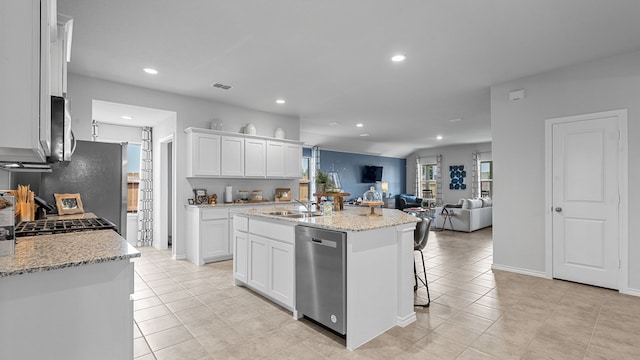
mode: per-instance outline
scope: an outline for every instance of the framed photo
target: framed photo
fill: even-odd
[[[63,215],[76,214],[84,213],[84,211],[80,195],[79,193],[69,194],[59,194],[55,193],[54,195],[58,212],[59,215]]]

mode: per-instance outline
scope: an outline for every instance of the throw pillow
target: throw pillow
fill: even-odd
[[[471,209],[472,207],[472,203],[470,199],[461,199],[462,201],[462,209]]]
[[[490,198],[482,198],[482,207],[488,207],[492,206],[492,199]]]
[[[481,208],[483,204],[482,200],[478,199],[472,199],[471,202],[471,209],[480,208]]]

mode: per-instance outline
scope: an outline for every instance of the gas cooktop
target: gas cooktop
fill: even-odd
[[[22,222],[16,226],[15,233],[16,237],[50,234],[72,232],[111,229],[116,230],[116,225],[105,219],[101,218],[87,218],[83,219],[61,220],[39,220]]]

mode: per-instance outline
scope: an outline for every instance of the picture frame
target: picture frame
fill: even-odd
[[[58,213],[60,215],[80,214],[84,212],[82,201],[79,193],[67,194],[62,194],[54,193],[54,196]]]

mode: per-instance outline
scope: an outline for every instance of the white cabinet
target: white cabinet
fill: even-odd
[[[270,240],[268,244],[269,283],[267,291],[270,296],[284,304],[293,305],[293,284],[294,262],[294,250],[293,245],[275,240]]]
[[[245,154],[245,140],[243,137],[227,136],[222,136],[221,139],[222,144],[221,149],[221,176],[239,177],[244,176],[245,172],[244,162]]]
[[[2,0],[0,4],[1,19],[0,24],[0,42],[2,46],[2,54],[0,62],[0,97],[11,103],[0,107],[0,124],[5,131],[0,131],[0,161],[43,162],[50,153],[51,127],[49,80],[50,56],[50,31],[51,13],[55,13],[55,9],[50,0]]]
[[[285,143],[278,141],[267,141],[267,177],[285,177]]]
[[[250,177],[264,177],[266,174],[266,141],[261,139],[247,138],[245,141],[245,176]]]
[[[269,239],[263,237],[255,234],[249,233],[248,238],[248,280],[248,284],[253,288],[266,294],[267,293],[268,271],[269,266],[268,261],[268,249]]]
[[[52,31],[51,46],[50,52],[51,56],[50,83],[51,95],[60,96],[66,96],[67,92],[67,65],[70,58],[71,43],[73,24],[73,19],[65,15],[58,14],[57,17],[56,31]]]
[[[288,308],[293,310],[294,298],[294,285],[295,281],[294,272],[294,224],[286,224],[249,218],[241,215],[234,215],[234,276],[236,283],[242,283]]]
[[[207,177],[218,176],[221,174],[220,165],[220,149],[221,137],[220,135],[191,131],[189,127],[187,130],[187,140],[189,152],[189,157],[187,163],[187,177]]]
[[[229,210],[225,208],[213,208],[189,206],[187,209],[187,232],[186,236],[187,246],[187,258],[191,261],[199,265],[210,262],[231,259],[232,257],[231,239],[229,233]]]
[[[235,134],[213,130],[189,127],[184,130],[187,134],[189,154],[187,168],[187,177],[204,177],[212,178],[216,177],[237,178],[301,178],[302,143],[289,140],[279,140],[244,134]]]
[[[301,168],[302,162],[302,146],[298,144],[290,143],[285,143],[285,177],[290,178],[302,178],[302,172]]]

